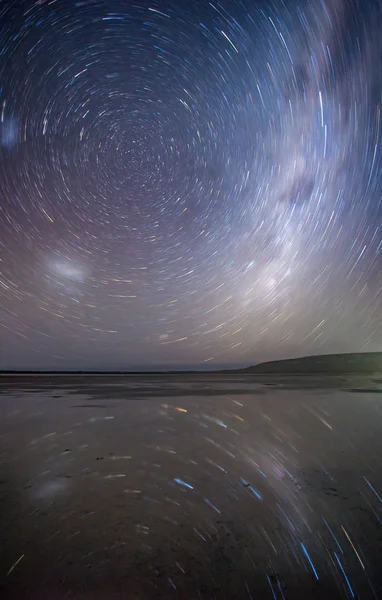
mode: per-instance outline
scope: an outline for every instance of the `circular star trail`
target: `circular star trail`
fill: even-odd
[[[381,342],[381,84],[381,4],[373,0],[325,0],[321,2],[181,1],[158,2],[20,0],[2,2],[0,40],[1,339],[3,368],[120,369],[166,366],[230,366],[296,354],[379,350]]]

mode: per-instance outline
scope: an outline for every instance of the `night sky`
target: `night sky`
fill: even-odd
[[[0,6],[0,295],[0,367],[7,369],[115,369],[188,366],[206,368],[252,364],[260,360],[329,352],[376,351],[382,348],[382,193],[381,163],[382,3],[378,0],[245,1],[152,0],[132,2],[125,0],[4,0]]]

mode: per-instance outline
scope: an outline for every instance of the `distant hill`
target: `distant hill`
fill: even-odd
[[[242,370],[241,372],[257,374],[278,374],[294,374],[326,373],[335,374],[356,373],[365,374],[369,373],[382,372],[382,352],[375,352],[373,353],[359,353],[335,354],[311,356],[260,363]]]
[[[69,375],[78,376],[82,375],[93,376],[134,375],[140,376],[179,375],[204,375],[225,374],[229,375],[242,374],[308,374],[317,373],[338,374],[357,373],[361,374],[382,373],[382,351],[372,353],[353,353],[310,356],[259,363],[246,368],[233,368],[207,371],[194,368],[187,370],[159,370],[141,371],[137,370],[99,371],[89,371],[85,370],[71,371],[30,371],[0,370],[0,375],[7,376],[29,375],[52,376]]]

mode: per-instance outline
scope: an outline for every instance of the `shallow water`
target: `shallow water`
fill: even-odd
[[[0,515],[3,544],[0,550],[1,597],[8,598],[330,598],[381,598],[382,592],[380,569],[382,500],[382,378],[196,375],[2,377],[0,381]]]

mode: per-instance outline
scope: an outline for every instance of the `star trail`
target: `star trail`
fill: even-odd
[[[378,0],[246,1],[193,1],[51,0],[6,0],[0,4],[0,340],[2,369],[121,369],[196,365],[204,368],[250,364],[258,360],[330,352],[381,350],[381,239],[381,84],[382,80],[381,43],[382,8]]]

